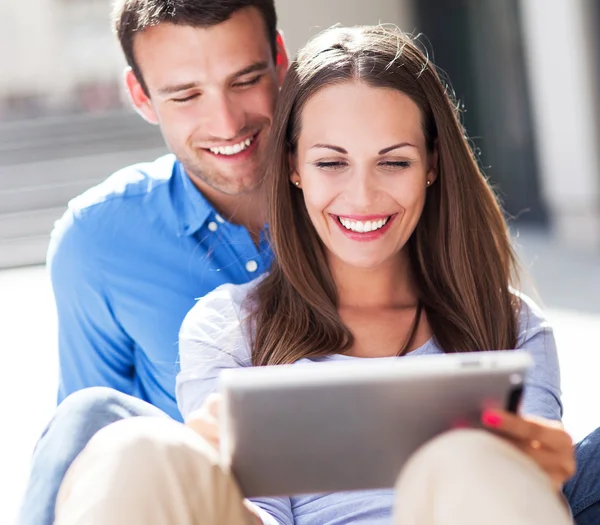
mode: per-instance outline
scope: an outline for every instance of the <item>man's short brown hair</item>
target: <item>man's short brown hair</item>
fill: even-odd
[[[210,27],[226,21],[236,12],[244,8],[253,7],[259,10],[264,20],[269,41],[271,43],[274,60],[276,56],[277,17],[273,0],[116,0],[114,5],[113,18],[113,26],[119,40],[127,62],[147,95],[149,94],[139,67],[136,61],[133,50],[136,33],[143,31],[147,28],[166,22],[174,24],[196,27]]]

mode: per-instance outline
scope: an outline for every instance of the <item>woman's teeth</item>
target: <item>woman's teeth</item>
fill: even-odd
[[[237,154],[244,150],[251,145],[255,138],[255,136],[253,136],[235,145],[213,148],[209,148],[210,151],[215,154],[228,156]]]
[[[376,221],[358,221],[354,220],[346,219],[342,217],[338,217],[339,222],[347,229],[354,232],[363,233],[375,231],[383,227],[389,220],[391,216],[388,216],[387,218]]]

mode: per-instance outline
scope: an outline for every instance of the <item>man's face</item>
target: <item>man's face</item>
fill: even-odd
[[[261,179],[260,166],[265,153],[267,135],[270,129],[276,97],[287,67],[285,51],[281,45],[279,65],[275,63],[262,16],[254,7],[239,11],[223,23],[207,28],[201,28],[163,23],[145,30],[134,39],[134,53],[149,94],[147,99],[132,74],[128,74],[127,81],[133,102],[146,118],[159,124],[168,147],[184,165],[188,174],[199,188],[232,196],[245,194],[257,189]]]

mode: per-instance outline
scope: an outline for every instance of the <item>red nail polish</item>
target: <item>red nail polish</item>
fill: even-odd
[[[493,412],[485,411],[482,415],[482,422],[486,425],[492,427],[499,427],[502,421],[501,416]]]

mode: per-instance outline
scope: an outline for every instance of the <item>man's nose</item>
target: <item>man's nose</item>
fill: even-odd
[[[213,139],[226,140],[231,140],[238,137],[245,124],[244,119],[244,112],[235,102],[225,95],[218,95],[208,102],[206,118],[206,125],[207,133],[211,135]]]

